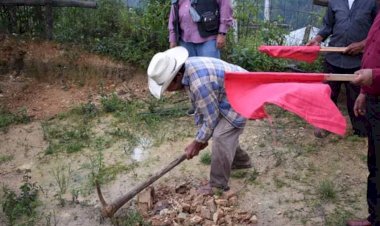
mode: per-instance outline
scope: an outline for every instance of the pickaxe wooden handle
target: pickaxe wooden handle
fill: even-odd
[[[119,209],[126,203],[139,193],[157,180],[172,169],[178,165],[186,159],[186,154],[184,154],[179,157],[173,161],[166,167],[149,178],[144,182],[141,183],[134,188],[129,192],[128,193],[109,204],[105,201],[101,191],[99,183],[96,180],[96,185],[97,193],[99,197],[99,199],[102,205],[102,209],[101,212],[103,217],[113,217],[113,216],[117,211]]]

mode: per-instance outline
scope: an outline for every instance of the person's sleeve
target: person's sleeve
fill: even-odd
[[[380,68],[374,68],[376,69],[372,69],[373,83],[374,86],[376,87],[380,87]]]
[[[219,32],[223,33],[227,33],[228,29],[232,26],[233,22],[233,12],[232,5],[230,0],[219,0],[220,19]]]
[[[202,115],[202,123],[199,128],[196,135],[196,142],[206,143],[211,137],[216,126],[217,126],[219,119],[219,112],[218,101],[217,97],[215,93],[209,85],[201,84],[194,90],[195,104],[198,113]]]
[[[325,15],[323,19],[323,26],[321,29],[318,33],[322,38],[323,36],[323,41],[329,36],[332,34],[333,27],[335,23],[335,19],[334,14],[331,7],[330,3],[329,3],[326,14]]]
[[[168,26],[169,34],[169,42],[176,42],[176,36],[174,27],[173,23],[175,18],[175,14],[173,5],[171,5],[171,10],[170,10]]]
[[[374,68],[376,69],[372,69],[373,82],[372,86],[380,87],[380,68]],[[365,94],[367,93],[365,91],[362,86],[360,93]]]

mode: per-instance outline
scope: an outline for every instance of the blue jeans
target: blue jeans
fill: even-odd
[[[216,46],[216,39],[212,39],[214,40],[210,40],[203,43],[197,43],[185,42],[181,40],[180,41],[180,46],[181,46],[185,47],[188,51],[189,53],[189,57],[199,56],[212,57],[220,59],[220,51]]]

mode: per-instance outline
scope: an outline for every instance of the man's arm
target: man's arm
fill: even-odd
[[[177,45],[176,40],[176,35],[174,25],[173,23],[175,19],[175,14],[173,5],[172,3],[169,17],[168,27],[169,33],[169,38],[170,48],[172,48],[176,46]]]
[[[232,18],[233,12],[232,6],[230,0],[219,0],[218,2],[220,14],[220,18],[219,33],[217,36],[217,48],[222,48],[225,46],[226,40],[226,34],[233,23],[233,16]]]
[[[355,42],[348,45],[344,53],[351,55],[356,55],[362,53],[364,49],[366,43],[366,39],[363,40],[359,42]]]
[[[310,46],[315,45],[320,45],[320,43],[326,39],[326,38],[332,34],[334,23],[335,25],[335,18],[334,13],[330,4],[330,2],[329,2],[327,10],[323,20],[323,26],[322,28],[314,38],[309,41],[306,45]]]

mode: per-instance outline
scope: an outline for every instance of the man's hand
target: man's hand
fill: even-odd
[[[356,55],[362,53],[364,49],[365,43],[363,40],[362,42],[358,42],[352,43],[348,46],[347,47],[347,48],[344,53],[347,54],[352,55]]]
[[[177,46],[177,43],[175,42],[170,42],[170,48],[173,48]]]
[[[186,147],[185,150],[187,157],[187,159],[192,159],[193,157],[198,155],[200,151],[208,146],[208,143],[201,143],[194,140],[191,144]]]
[[[225,47],[226,40],[226,36],[221,34],[219,34],[217,35],[216,44],[218,46],[215,46],[219,49],[221,49]]]
[[[320,46],[321,42],[323,39],[320,35],[318,35],[316,36],[307,43],[306,46]]]
[[[355,72],[356,78],[351,82],[357,85],[364,86],[368,86],[372,85],[373,81],[372,69],[362,69],[360,70]]]
[[[363,95],[361,92],[357,98],[354,105],[354,113],[356,117],[360,116],[361,115],[365,115],[366,111],[365,109],[366,105],[365,107],[365,101],[366,97],[364,93]]]

